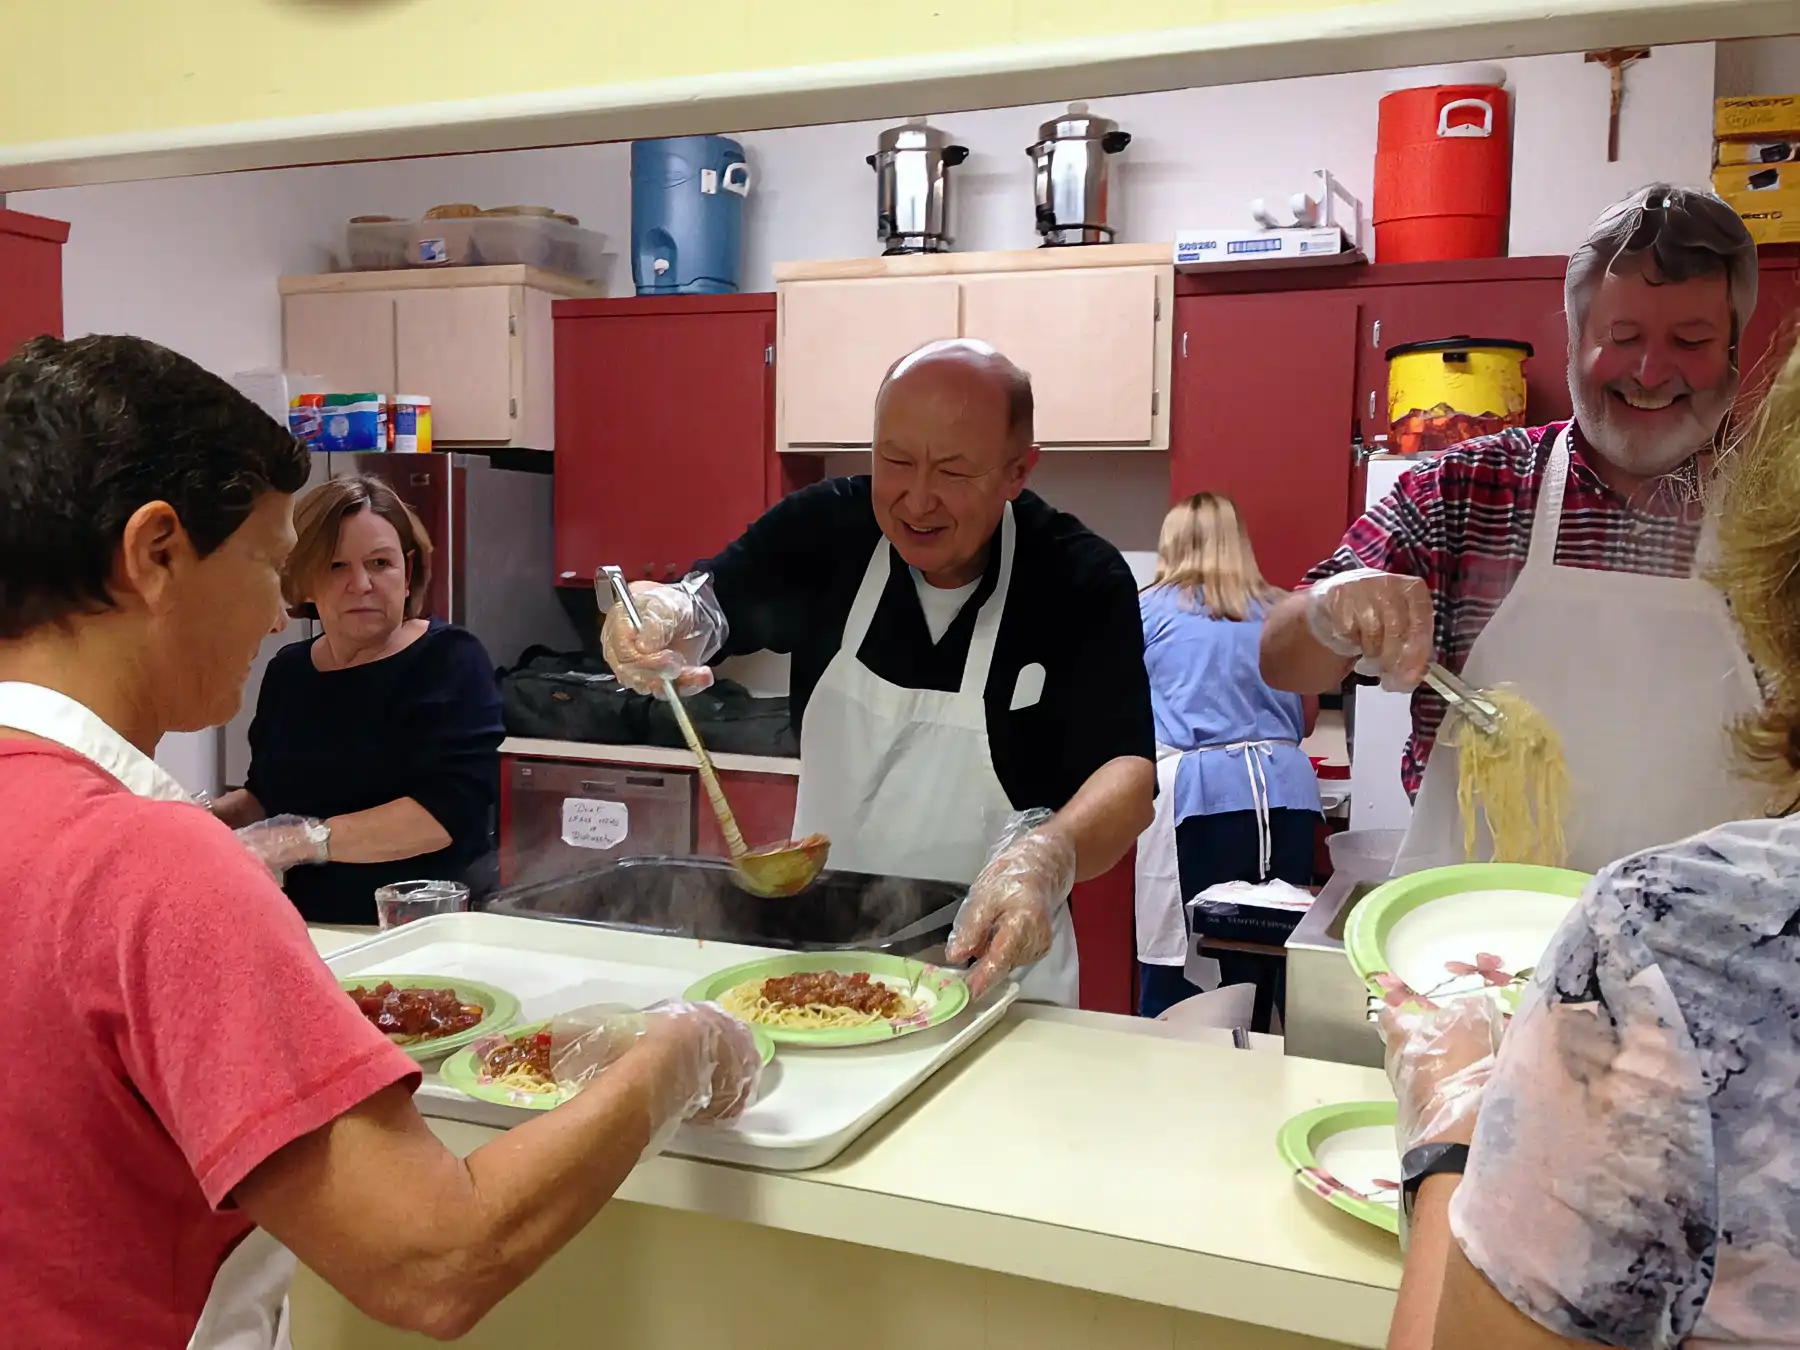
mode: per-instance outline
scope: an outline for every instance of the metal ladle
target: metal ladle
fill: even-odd
[[[663,677],[663,689],[687,745],[696,758],[703,784],[726,841],[739,885],[754,895],[771,898],[792,896],[809,886],[825,865],[830,845],[828,837],[816,833],[803,839],[752,849],[748,848],[717,777],[715,767],[684,706],[673,679]],[[621,569],[606,565],[601,571],[636,632],[644,626]]]

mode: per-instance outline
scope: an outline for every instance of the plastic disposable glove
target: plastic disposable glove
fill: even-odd
[[[294,815],[278,815],[235,830],[236,836],[253,855],[266,866],[279,881],[287,869],[298,865],[325,863],[328,859],[330,829],[322,820]]]
[[[1410,1003],[1403,1007],[1382,1006],[1376,1020],[1386,1047],[1385,1066],[1398,1102],[1397,1139],[1400,1153],[1429,1142],[1470,1142],[1483,1090],[1493,1070],[1505,1020],[1497,1000],[1485,994],[1459,998],[1440,1006]]]
[[[1421,683],[1434,646],[1434,615],[1431,593],[1422,579],[1370,569],[1358,569],[1325,578],[1307,591],[1306,616],[1309,630],[1319,642],[1340,656],[1359,658],[1359,671],[1378,676],[1384,688],[1406,692]]]
[[[602,629],[603,656],[621,684],[637,692],[664,697],[663,678],[673,678],[682,695],[701,691],[713,684],[713,673],[704,663],[721,648],[729,632],[726,618],[714,594],[710,575],[696,572],[677,585],[639,581],[629,587],[643,623],[642,632],[635,631],[623,605],[614,601],[606,613]]]
[[[1056,916],[1065,907],[1076,875],[1076,850],[1072,841],[1047,824],[1053,813],[1039,808],[1011,816],[957,914],[946,950],[947,959],[955,963],[974,962],[967,979],[972,995],[977,998],[1012,971],[1042,959],[1051,950]]]
[[[763,1065],[750,1027],[714,1004],[668,1001],[641,1012],[610,1005],[600,1005],[557,1016],[550,1024],[552,1075],[561,1086],[578,1089],[588,1084],[640,1043],[667,1048],[668,1073],[656,1083],[651,1102],[651,1141],[644,1156],[662,1151],[684,1120],[719,1121],[737,1117],[753,1099]]]

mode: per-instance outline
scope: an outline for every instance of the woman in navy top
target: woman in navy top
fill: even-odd
[[[309,923],[375,923],[374,890],[406,879],[450,879],[481,889],[492,856],[503,718],[491,660],[476,637],[460,627],[419,617],[429,579],[431,544],[420,522],[384,481],[367,476],[331,480],[301,498],[295,509],[297,544],[284,573],[283,593],[290,606],[315,610],[323,634],[283,648],[267,666],[249,736],[252,756],[245,787],[224,796],[213,808],[282,879],[286,891]]]
[[[1172,507],[1162,526],[1155,579],[1139,598],[1159,757],[1179,752],[1171,803],[1182,901],[1219,882],[1281,879],[1303,887],[1311,882],[1320,799],[1312,763],[1298,746],[1316,718],[1316,701],[1271,689],[1260,677],[1258,652],[1265,608],[1283,593],[1262,578],[1247,531],[1229,497],[1203,492]],[[1256,1028],[1265,1031],[1282,995],[1281,961],[1249,954],[1220,953],[1225,983],[1257,983]],[[1184,979],[1181,965],[1142,964],[1140,1011],[1151,1017],[1198,991]]]

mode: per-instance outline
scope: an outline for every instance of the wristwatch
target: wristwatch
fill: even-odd
[[[1419,1190],[1427,1178],[1437,1175],[1463,1175],[1469,1155],[1469,1146],[1461,1143],[1433,1142],[1410,1149],[1402,1159],[1401,1209],[1404,1217],[1410,1221]]]

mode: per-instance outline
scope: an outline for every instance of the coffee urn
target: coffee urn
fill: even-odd
[[[949,251],[953,242],[949,169],[963,163],[969,153],[966,147],[950,143],[948,134],[928,126],[923,118],[881,132],[878,152],[865,158],[877,177],[877,231],[886,255]]]
[[[1110,158],[1124,150],[1132,138],[1112,120],[1090,114],[1086,103],[1071,103],[1066,113],[1039,126],[1039,140],[1025,150],[1035,166],[1036,225],[1044,246],[1108,243],[1115,231],[1107,222]]]

